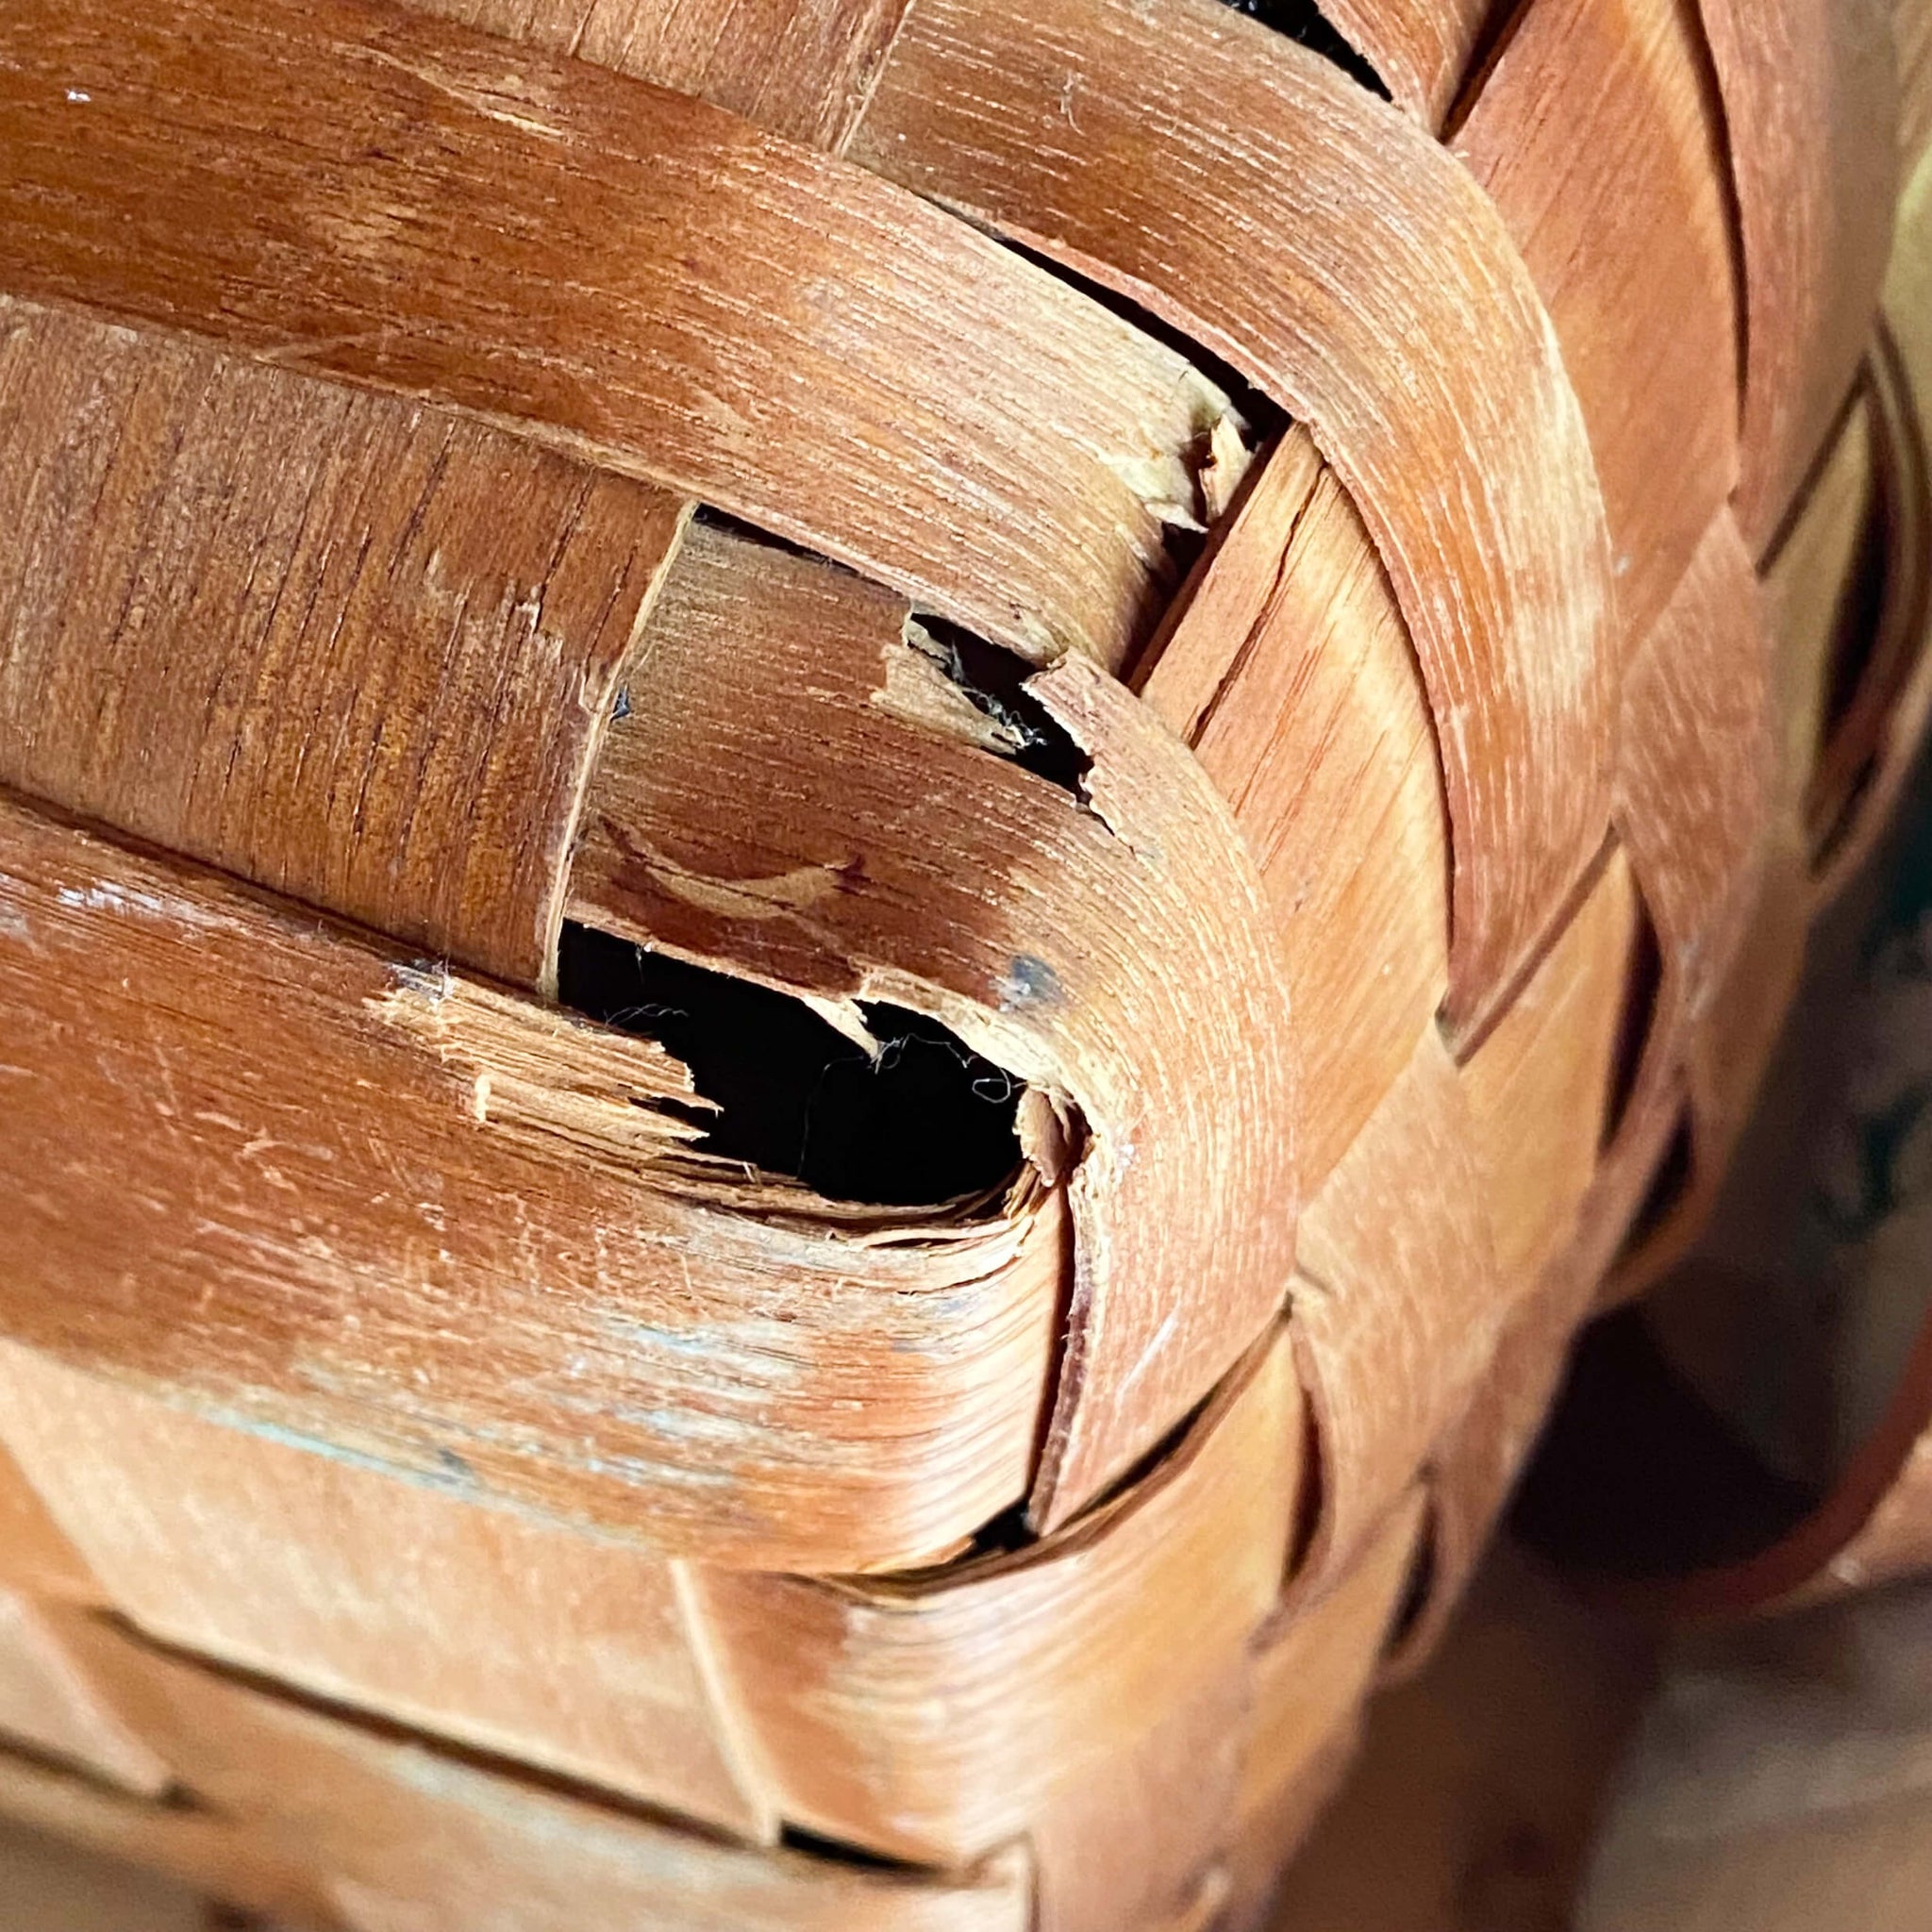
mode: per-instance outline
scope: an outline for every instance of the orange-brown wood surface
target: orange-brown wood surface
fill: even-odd
[[[1588,429],[1603,492],[1624,641],[1620,669],[1641,643],[1738,478],[1738,320],[1722,117],[1692,0],[1536,0],[1526,8],[1454,142],[1454,149],[1494,200],[1547,304]]]
[[[1898,163],[1898,72],[1889,0],[1699,0],[1724,101],[1741,234],[1746,348],[1738,520],[1755,554],[1762,556],[1780,528],[1844,403],[1866,341],[1890,241]]]
[[[1039,658],[1076,644],[1116,663],[1154,615],[1168,570],[1162,520],[1194,518],[1195,490],[1184,458],[1225,400],[1175,356],[1016,257],[875,179],[762,133],[705,102],[529,49],[506,69],[498,41],[356,0],[192,0],[74,11],[27,0],[0,21],[0,136],[8,151],[0,287],[220,338],[260,358],[475,410],[553,445],[709,501],[876,574],[968,625]]]
[[[708,1660],[676,1567],[638,1549],[486,1508],[446,1490],[398,1483],[376,1472],[235,1431],[8,1345],[0,1348],[1,1433],[93,1567],[115,1607],[154,1636],[378,1715],[762,1839],[775,1837],[775,1821],[728,1753],[731,1731],[707,1680]]]
[[[534,986],[552,973],[576,808],[622,663],[683,523],[675,499],[448,415],[299,377],[188,342],[0,297],[0,403],[8,452],[0,484],[0,781],[501,976]]]
[[[1550,924],[1601,841],[1608,812],[1614,618],[1602,501],[1579,408],[1537,290],[1492,206],[1448,154],[1320,57],[1208,0],[1170,0],[1152,11],[1122,0],[1058,0],[1008,12],[967,0],[935,0],[908,15],[851,150],[853,157],[1095,277],[1184,328],[1305,422],[1374,534],[1416,645],[1437,723],[1455,841],[1451,1012],[1460,1025],[1481,1020]]]
[[[1636,940],[1637,908],[1627,859],[1613,850],[1600,874],[1498,1025],[1463,1065],[1462,1074],[1477,1155],[1485,1175],[1496,1263],[1512,1296],[1536,1284],[1571,1239],[1601,1152],[1608,1120],[1622,994]]]
[[[0,1445],[0,1583],[42,1599],[95,1605],[103,1601],[101,1588],[78,1552],[51,1518],[44,1503],[5,1447]]]
[[[665,1054],[280,909],[211,875],[146,857],[8,805],[0,813],[0,996],[43,1016],[8,1052],[9,1153],[25,1159],[0,1235],[0,1307],[9,1335],[81,1366],[94,1363],[234,1421],[654,1541],[784,1567],[849,1568],[909,1560],[950,1543],[1024,1492],[1033,1463],[1062,1266],[1058,1197],[1032,1192],[1008,1215],[968,1223],[859,1218],[864,1239],[842,1239],[835,1223],[728,1205],[740,1171],[697,1158],[687,1191],[641,1185],[699,1131],[658,1107],[691,1095],[684,1071]]]
[[[937,1017],[995,1065],[1032,1083],[1075,1150],[1067,1185],[1075,1234],[1068,1339],[1036,1512],[1060,1522],[1151,1448],[1265,1328],[1285,1296],[1295,1211],[1294,1080],[1290,1008],[1260,887],[1223,803],[1175,741],[1117,685],[1074,658],[1033,679],[1027,689],[1093,759],[1077,798],[986,746],[987,722],[920,645],[904,600],[830,566],[712,528],[693,530],[664,591],[588,806],[571,907],[588,923],[829,1002],[886,1001]],[[709,809],[719,772],[742,774],[728,818]]]
[[[1411,1671],[1442,1633],[1547,1410],[1576,1327],[1653,1180],[1627,1289],[1708,1207],[1803,956],[1807,921],[1875,834],[1932,707],[1924,413],[1932,379],[1921,0],[1326,0],[1320,9],[1166,0],[19,0],[0,15],[0,1810],[160,1864],[291,1924],[353,1932],[1252,1932],[1274,1869],[1336,1786],[1375,1675]],[[991,1158],[912,1195],[828,1180],[806,1158],[824,1114],[808,1068],[796,1158],[747,1131],[772,1080],[759,1014],[825,1036],[861,1084],[924,1044],[965,1065]],[[1864,1576],[1924,1557],[1924,1412],[1900,1401],[1827,1547]],[[944,1154],[951,1123],[920,1101],[908,1145]],[[1874,333],[1896,169],[1907,212]]]
[[[1653,1052],[1680,1056],[1683,1029],[1698,1021],[1721,985],[1755,896],[1762,828],[1774,807],[1778,773],[1772,694],[1773,652],[1761,594],[1740,535],[1727,508],[1716,517],[1661,618],[1647,637],[1625,682],[1616,820],[1658,945],[1660,981],[1651,1019]]]
[[[1431,127],[1439,125],[1449,112],[1494,6],[1494,0],[1323,0],[1323,11],[1369,61],[1396,102]]]
[[[1510,1304],[1494,1258],[1486,1191],[1462,1078],[1432,1024],[1420,1037],[1408,1065],[1305,1213],[1293,1320],[1305,1351],[1321,1460],[1321,1515],[1309,1558],[1316,1576],[1331,1576],[1410,1485],[1437,1439],[1460,1414],[1484,1372]]]
[[[204,1668],[155,1652],[105,1624],[90,1624],[72,1632],[73,1648],[133,1728],[180,1772],[189,1785],[264,1848],[326,1871],[328,1903],[352,1932],[615,1932],[645,1923],[675,1932],[1020,1932],[1026,1923],[1026,1882],[1021,1859],[1006,1855],[975,1874],[942,1879],[722,1841],[518,1783],[424,1746],[277,1700]]]
[[[909,0],[405,0],[409,7],[697,95],[792,139],[836,152],[854,125]]]
[[[1141,684],[1144,700],[1185,740],[1229,805],[1258,866],[1274,917],[1300,1043],[1299,1157],[1304,1188],[1318,1189],[1405,1068],[1417,1038],[1441,1007],[1448,987],[1449,854],[1440,771],[1422,683],[1389,583],[1351,501],[1298,426],[1274,451]]]
[[[1302,1433],[1299,1391],[1285,1335],[1276,1335],[1248,1373],[1202,1417],[1178,1455],[1073,1529],[1016,1557],[992,1557],[929,1579],[832,1586],[779,1577],[711,1574],[701,1585],[731,1680],[774,1770],[781,1811],[813,1829],[897,1857],[958,1864],[1024,1831],[1053,1792],[1105,1774],[1109,1761],[1140,1752],[1147,1725],[1244,1660],[1247,1641],[1274,1608],[1286,1565]]]
[[[62,1639],[75,1613],[43,1607],[18,1592],[0,1585],[0,1743],[12,1742],[137,1796],[155,1797],[173,1781],[169,1767],[122,1723]]]
[[[11,1821],[59,1843],[80,1846],[99,1856],[160,1872],[208,1898],[220,1898],[234,1909],[251,1911],[291,1932],[344,1932],[343,1923],[324,1902],[322,1884],[288,1858],[271,1852],[230,1821],[192,1806],[135,1801],[93,1780],[0,1748],[0,1810]]]

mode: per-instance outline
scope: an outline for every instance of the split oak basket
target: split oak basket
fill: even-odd
[[[1652,1277],[1707,1202],[1797,974],[1806,925],[1883,818],[1931,704],[1924,407],[1932,395],[1931,8],[1905,0],[1334,0],[1313,7],[1144,0],[8,0],[0,56],[0,1807],[300,1924],[366,1932],[619,1927],[1191,1928],[1246,1924],[1346,1756],[1365,1688],[1423,1652],[1457,1596],[1591,1307]]]

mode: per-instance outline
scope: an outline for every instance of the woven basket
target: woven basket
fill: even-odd
[[[1924,306],[1879,310],[1899,179],[1924,143],[1927,7],[1861,0],[8,0],[0,23],[0,1809],[170,1869],[282,1921],[374,1932],[593,1932],[605,1926],[1077,1932],[1245,1924],[1348,1753],[1364,1689],[1426,1648],[1476,1557],[1600,1283],[1633,1293],[1683,1245],[1711,1192],[1793,981],[1807,919],[1896,788],[1927,707]],[[1908,291],[1932,250],[1921,191],[1891,288]]]

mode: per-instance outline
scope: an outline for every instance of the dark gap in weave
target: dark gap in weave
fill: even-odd
[[[1012,748],[996,753],[1085,802],[1084,781],[1091,767],[1091,758],[1024,685],[1040,666],[937,614],[920,608],[916,613],[916,649],[922,637],[934,648],[924,653],[982,714],[998,725]],[[820,553],[708,506],[699,506],[695,521],[731,533],[742,540],[812,560],[833,570],[845,569]],[[627,688],[618,692],[618,718],[629,715],[630,701]]]
[[[1693,1168],[1693,1141],[1688,1109],[1681,1113],[1641,1204],[1628,1227],[1620,1251],[1620,1260],[1631,1257],[1666,1224],[1688,1193]]]
[[[1386,101],[1392,96],[1376,70],[1326,19],[1313,0],[1223,0],[1235,11],[1256,20],[1334,64],[1357,83]]]
[[[1874,652],[1880,638],[1890,574],[1890,545],[1881,491],[1875,490],[1858,530],[1852,565],[1834,612],[1819,748],[1821,756],[1852,708],[1874,666]]]
[[[1392,1655],[1406,1643],[1435,1593],[1440,1564],[1438,1516],[1432,1507],[1426,1513],[1404,1583],[1402,1596],[1391,1618],[1382,1646],[1383,1656]]]
[[[1328,1485],[1322,1433],[1312,1402],[1305,1404],[1302,1421],[1302,1482],[1291,1523],[1286,1575],[1291,1580],[1303,1572],[1314,1545],[1323,1519]]]
[[[1641,891],[1636,892],[1637,926],[1632,941],[1600,1145],[1605,1150],[1614,1143],[1626,1117],[1654,1033],[1663,973],[1661,950],[1656,926]]]
[[[827,1200],[886,1207],[936,1207],[998,1193],[1022,1163],[1015,1121],[1022,1084],[929,1017],[882,1003],[863,1003],[861,1012],[883,1050],[874,1058],[797,998],[572,922],[565,924],[559,948],[559,1000],[593,1020],[657,1041],[689,1068],[698,1091],[721,1110],[692,1115],[708,1128],[698,1150],[802,1182]]]
[[[1000,754],[1082,801],[1093,759],[1024,685],[1038,667],[950,622],[921,613],[917,627],[935,649],[926,654],[977,709],[996,724],[1011,748]]]
[[[1786,1536],[1822,1499],[1819,1491],[1770,1468],[1735,1427],[1706,1401],[1669,1361],[1638,1307],[1607,1315],[1584,1333],[1548,1425],[1511,1510],[1511,1525],[1526,1543],[1546,1557],[1587,1572],[1635,1579],[1659,1579],[1753,1557]]]
[[[780,1827],[778,1842],[783,1849],[808,1856],[821,1862],[839,1865],[871,1874],[924,1878],[930,1877],[936,1868],[871,1852],[786,1822]]]

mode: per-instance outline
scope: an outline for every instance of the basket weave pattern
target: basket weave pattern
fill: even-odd
[[[1424,1653],[1469,1574],[1590,1309],[1656,1277],[1707,1204],[1796,978],[1807,924],[1880,824],[1932,705],[1926,592],[1932,6],[1874,0],[1330,0],[1324,9],[1162,0],[10,0],[0,28],[0,1808],[171,1869],[296,1924],[402,1927],[1200,1928],[1254,1922],[1278,1863],[1346,1760],[1366,1688]],[[1007,1174],[906,1200],[746,1153],[671,994],[591,1003],[583,966],[633,949],[874,1057],[937,1041],[1014,1120]]]

